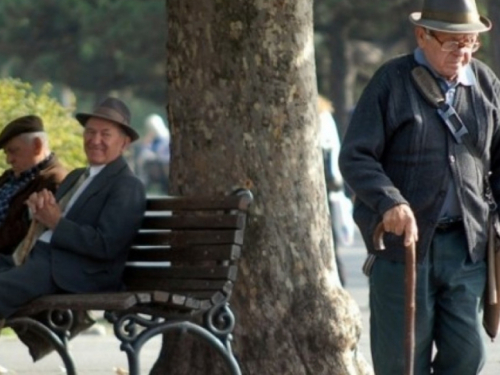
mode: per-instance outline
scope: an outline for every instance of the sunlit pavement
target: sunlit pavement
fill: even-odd
[[[85,375],[89,374],[96,375],[126,375],[128,370],[126,354],[119,349],[120,343],[108,329],[108,334],[102,335],[81,334],[69,343],[78,375]],[[0,374],[27,374],[32,375],[61,374],[65,373],[62,361],[56,353],[52,353],[34,364],[26,347],[14,336],[1,336],[0,341]],[[160,336],[154,338],[142,348],[141,361],[141,374],[147,375],[158,354],[161,342]]]

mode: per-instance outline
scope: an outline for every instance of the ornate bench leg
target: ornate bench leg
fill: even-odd
[[[146,327],[146,332],[159,321],[156,319],[149,319],[133,314],[127,314],[119,317],[115,312],[110,311],[106,311],[104,315],[105,319],[109,322],[112,323],[115,335],[121,341],[120,349],[126,353],[129,367],[129,375],[140,375],[140,352],[144,343],[139,340],[140,336],[137,327]]]
[[[147,319],[136,314],[129,314],[118,317],[117,315],[111,312],[105,312],[106,319],[113,324],[115,335],[122,342],[121,346],[121,350],[126,352],[128,360],[130,375],[139,375],[140,371],[139,360],[140,352],[144,344],[154,336],[167,333],[171,331],[177,331],[190,333],[206,341],[219,352],[230,371],[232,375],[241,375],[241,370],[232,352],[230,344],[231,334],[234,324],[234,317],[229,309],[227,306],[220,306],[220,310],[224,315],[224,321],[229,322],[229,326],[226,326],[226,330],[222,330],[214,325],[211,326],[217,333],[217,335],[210,330],[189,321],[165,321],[159,318]],[[214,312],[213,317],[218,319],[219,315]],[[145,330],[137,330],[138,326],[143,327]]]
[[[67,348],[67,339],[68,331],[61,327],[52,327],[50,328],[38,321],[29,317],[21,317],[17,318],[14,318],[7,320],[7,325],[11,327],[19,327],[20,330],[27,329],[32,329],[33,332],[50,341],[50,342],[61,358],[63,362],[68,375],[76,375],[75,365],[71,355]],[[49,312],[49,322],[51,321],[50,314],[53,312]],[[73,318],[69,317],[70,321]]]
[[[235,318],[227,302],[225,302],[215,306],[204,315],[204,323],[210,333],[219,339],[223,345],[226,352],[224,355],[231,364],[229,366],[233,374],[237,375],[241,375],[241,370],[232,350],[231,344],[233,331],[235,326]]]

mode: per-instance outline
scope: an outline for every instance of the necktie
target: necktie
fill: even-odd
[[[41,223],[35,220],[32,220],[30,226],[26,235],[15,250],[12,256],[16,265],[20,265],[24,262],[36,241],[47,228]],[[91,171],[87,168],[84,173],[82,173],[76,181],[60,199],[58,203],[62,213],[65,211],[67,205],[74,194],[87,178]]]

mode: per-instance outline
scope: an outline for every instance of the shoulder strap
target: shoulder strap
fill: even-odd
[[[412,69],[411,74],[412,80],[416,87],[418,92],[422,95],[427,102],[437,109],[437,111],[449,131],[458,144],[464,144],[471,154],[475,156],[481,160],[481,153],[470,141],[469,137],[467,136],[468,130],[456,111],[453,106],[447,103],[438,84],[427,68],[421,65]]]
[[[429,71],[424,66],[416,66],[411,73],[412,80],[418,91],[433,107],[437,108],[438,113],[441,117],[457,143],[464,144],[467,149],[475,158],[477,165],[482,161],[482,152],[475,147],[471,142],[468,135],[468,131],[458,114],[451,105],[447,104],[443,95],[436,81]],[[488,173],[484,178],[485,188],[485,195],[486,199],[490,205],[490,208],[493,212],[497,207],[492,195]],[[481,165],[479,165],[479,170],[482,170]]]
[[[436,81],[425,67],[421,66],[416,66],[411,72],[412,79],[416,87],[419,92],[430,104],[436,108],[440,108],[445,103],[445,99]]]

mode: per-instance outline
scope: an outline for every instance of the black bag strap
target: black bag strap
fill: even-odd
[[[442,107],[445,103],[445,99],[435,79],[431,75],[429,71],[423,66],[416,66],[411,72],[412,79],[416,87],[419,92],[430,104],[436,108]]]
[[[482,160],[482,153],[471,143],[468,130],[456,111],[453,106],[447,104],[440,88],[434,78],[425,66],[416,66],[411,73],[412,80],[416,87],[418,92],[426,99],[426,101],[436,108],[438,113],[443,120],[447,128],[451,133],[453,137],[458,144],[463,144],[474,157],[477,163]],[[492,211],[496,210],[497,206],[493,197],[489,180],[489,173],[484,177],[485,189],[485,197]]]
[[[482,153],[472,144],[468,135],[469,131],[452,105],[446,103],[444,96],[436,80],[431,74],[428,69],[421,65],[412,69],[411,74],[412,80],[416,87],[418,92],[422,95],[427,102],[437,109],[437,111],[447,128],[450,132],[454,139],[459,144],[464,144],[472,155],[482,161]]]

